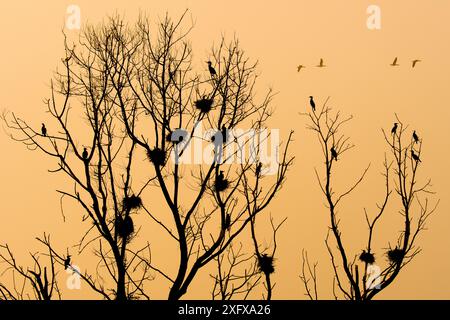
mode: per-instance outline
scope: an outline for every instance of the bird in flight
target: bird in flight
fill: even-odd
[[[320,64],[315,67],[326,67],[326,65],[324,65],[324,62],[322,58],[321,58],[319,63]]]
[[[421,61],[420,59],[416,59],[412,61],[412,68],[414,68],[418,62],[422,62]]]
[[[416,161],[417,162],[421,162],[420,158],[419,157],[414,151],[415,150],[411,150],[411,155],[412,159]]]
[[[44,123],[42,123],[41,132],[42,136],[46,137],[47,135],[47,131],[46,127]]]
[[[300,72],[302,68],[306,68],[306,66],[302,65],[298,65],[297,68],[297,72]]]
[[[399,66],[398,62],[397,64],[398,59],[396,56],[394,60],[391,65],[392,66]]]
[[[419,142],[419,138],[415,130],[413,132],[413,138],[415,143],[418,143]]]
[[[207,61],[209,71],[211,75],[212,76],[216,76],[217,74],[216,70],[215,70],[213,66],[212,68],[212,63],[211,61]]]
[[[398,123],[394,123],[394,125],[392,129],[391,130],[391,134],[394,135],[396,134],[397,126],[398,128]]]
[[[310,100],[310,104],[312,108],[312,109],[314,113],[316,109],[315,108],[315,103],[313,99],[313,96],[309,96]]]
[[[335,159],[337,161],[338,159],[337,158],[338,154],[334,147],[334,146],[330,148],[332,159]]]

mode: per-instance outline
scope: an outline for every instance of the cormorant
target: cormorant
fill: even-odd
[[[396,56],[394,60],[391,65],[392,66],[399,66],[399,64],[397,64],[398,59]]]
[[[418,144],[419,140],[418,134],[417,136],[415,129],[413,132],[413,138],[416,144],[417,142]]]
[[[71,262],[71,256],[69,255],[68,254],[65,260],[64,261],[64,265],[66,271],[70,266]]]
[[[258,178],[261,172],[262,167],[262,163],[260,162],[258,162],[255,173]]]
[[[391,130],[391,134],[394,135],[396,134],[397,126],[398,128],[398,123],[394,123],[394,125],[392,129]]]
[[[414,150],[411,150],[411,155],[412,159],[416,161],[417,162],[421,162],[421,161],[418,155],[414,153]]]
[[[315,112],[315,103],[313,99],[313,96],[309,96],[310,100],[310,104],[312,108],[313,112]]]
[[[414,68],[418,62],[422,62],[421,61],[420,59],[416,59],[412,61],[412,68]]]
[[[324,62],[322,58],[321,58],[319,63],[320,64],[315,67],[326,67],[326,65],[324,65]]]
[[[212,67],[212,63],[213,62],[209,61],[207,62],[209,71],[211,75],[211,76],[215,76],[217,75],[216,70]]]
[[[44,123],[42,123],[41,131],[42,135],[42,136],[46,137],[47,135],[47,129]]]
[[[223,172],[225,172],[221,170],[218,176],[218,180],[220,181],[224,181],[224,176]]]
[[[87,148],[84,148],[82,155],[83,159],[86,160],[87,160],[88,156],[88,153]]]
[[[302,68],[303,68],[307,67],[303,65],[298,65],[297,68],[297,72],[300,72]]]
[[[333,158],[337,161],[338,159],[337,158],[338,154],[334,147],[335,146],[331,147],[330,152],[331,150],[332,160]]]

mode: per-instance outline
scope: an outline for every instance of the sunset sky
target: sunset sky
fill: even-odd
[[[38,129],[43,121],[49,118],[43,100],[50,96],[49,83],[63,56],[63,34],[67,7],[72,4],[80,6],[82,23],[98,23],[109,14],[119,13],[132,22],[143,11],[155,22],[167,13],[176,19],[187,9],[194,22],[194,28],[189,37],[192,42],[194,64],[206,70],[205,63],[212,45],[218,43],[222,35],[227,39],[238,38],[247,55],[258,62],[259,77],[256,90],[259,95],[272,87],[277,94],[273,102],[275,112],[270,124],[285,140],[291,129],[295,131],[291,152],[296,158],[283,189],[264,214],[272,214],[278,222],[288,217],[279,234],[273,299],[306,299],[300,278],[302,248],[308,250],[310,259],[318,262],[319,298],[332,299],[332,271],[329,257],[324,243],[329,221],[324,198],[317,183],[314,168],[324,171],[320,146],[314,133],[306,129],[307,119],[298,113],[309,111],[309,95],[314,96],[318,106],[330,96],[330,106],[354,118],[344,129],[356,147],[346,154],[336,174],[340,178],[339,187],[348,185],[361,174],[367,164],[371,164],[367,177],[356,191],[343,203],[340,212],[344,243],[353,257],[366,246],[365,207],[370,213],[382,199],[384,184],[382,175],[384,155],[388,152],[381,129],[390,130],[397,114],[400,119],[423,138],[422,161],[419,178],[422,183],[431,177],[435,194],[429,197],[435,202],[440,198],[440,205],[417,242],[423,251],[406,267],[391,286],[378,295],[377,299],[450,299],[450,217],[449,186],[450,128],[450,2],[445,0],[379,1],[352,0],[344,1],[323,0],[237,1],[176,0],[158,1],[151,0],[67,1],[3,1],[0,5],[0,37],[2,44],[0,55],[0,110],[15,112]],[[84,228],[78,206],[69,202],[65,203],[66,223],[62,219],[60,199],[55,190],[67,187],[66,177],[46,171],[55,167],[53,160],[10,139],[4,124],[0,142],[2,148],[0,196],[2,207],[0,211],[0,242],[9,244],[22,262],[30,261],[26,254],[40,249],[34,238],[46,232],[61,251],[75,244]],[[394,244],[402,225],[394,208],[389,209],[376,233],[376,257],[381,260],[389,243]],[[212,283],[207,270],[194,282],[186,298],[210,298],[208,288]],[[378,5],[381,10],[381,30],[369,30],[366,25],[368,5]],[[168,284],[158,278],[148,286],[152,297],[166,299]],[[84,285],[80,292],[64,291],[64,297],[70,299],[97,297]],[[160,264],[177,262],[170,255],[158,257],[156,249],[154,259]],[[321,58],[325,59],[326,68],[315,68]],[[413,70],[410,65],[413,59],[422,60]],[[398,56],[398,68],[389,65]],[[70,35],[77,35],[77,30],[64,30]],[[149,240],[158,248],[158,238]],[[297,73],[298,64],[307,66]],[[84,262],[73,259],[82,269]]]

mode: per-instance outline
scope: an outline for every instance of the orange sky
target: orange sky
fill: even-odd
[[[99,22],[104,16],[115,12],[124,13],[131,21],[142,9],[152,18],[161,17],[167,12],[176,18],[188,7],[195,21],[195,27],[191,34],[195,63],[202,64],[213,43],[217,43],[222,34],[229,38],[237,35],[248,56],[259,61],[260,78],[257,91],[262,92],[270,86],[278,93],[274,101],[276,110],[272,123],[285,138],[291,129],[295,129],[295,141],[291,150],[296,157],[295,165],[289,173],[287,184],[268,210],[276,217],[288,217],[288,221],[279,234],[279,250],[277,260],[275,299],[304,299],[303,287],[299,279],[301,248],[307,248],[311,258],[319,261],[319,293],[321,298],[331,298],[331,272],[329,259],[323,241],[327,231],[328,217],[313,169],[322,165],[320,149],[315,136],[305,129],[306,121],[297,114],[308,107],[308,96],[313,95],[319,104],[331,95],[331,105],[356,118],[347,125],[347,132],[357,146],[348,155],[347,165],[340,168],[342,177],[357,177],[366,164],[372,163],[368,177],[363,184],[344,205],[342,216],[344,240],[353,255],[365,246],[363,208],[373,209],[382,191],[383,181],[380,175],[385,149],[381,128],[390,129],[395,113],[419,132],[424,141],[422,159],[421,178],[431,177],[436,197],[441,199],[439,209],[429,222],[428,230],[418,239],[423,251],[378,298],[391,299],[450,299],[450,258],[449,209],[450,173],[448,169],[449,149],[450,85],[450,2],[442,0],[424,1],[332,1],[238,1],[216,2],[203,0],[189,1],[80,1],[3,1],[0,5],[0,38],[3,45],[0,54],[0,109],[14,111],[38,127],[46,115],[42,99],[48,96],[50,80],[63,54],[62,32],[67,6],[72,3],[80,6],[82,22]],[[37,248],[33,237],[50,232],[55,242],[62,241],[61,249],[76,242],[80,231],[79,219],[74,215],[64,224],[61,217],[59,199],[55,191],[67,182],[64,178],[47,173],[53,163],[36,152],[30,152],[22,145],[10,141],[6,134],[0,134],[0,141],[3,151],[0,169],[2,209],[0,213],[0,242],[9,242],[19,257]],[[371,3],[381,6],[381,30],[368,30],[366,26],[366,9]],[[395,240],[395,211],[385,217],[382,232],[377,236],[382,244]],[[196,298],[210,298],[202,281],[210,281],[206,273],[194,283],[187,297]],[[153,297],[166,298],[167,285],[157,281],[149,286]],[[88,297],[92,294],[84,287],[81,292],[67,292],[66,298]],[[323,69],[313,68],[323,56],[328,67]],[[410,61],[416,58],[423,60],[413,71],[410,66]],[[399,57],[399,68],[389,66],[395,56]],[[297,74],[295,67],[302,63],[308,67]]]

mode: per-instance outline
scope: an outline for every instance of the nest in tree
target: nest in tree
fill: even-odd
[[[164,165],[166,158],[166,152],[163,150],[159,148],[155,148],[149,151],[148,152],[148,156],[149,158],[155,165],[160,166]]]
[[[264,255],[258,257],[258,266],[260,271],[266,274],[270,274],[274,272],[275,271],[274,266],[274,259],[273,257],[266,254],[262,254]]]
[[[203,97],[203,98],[196,101],[195,100],[195,105],[197,109],[201,111],[203,113],[207,113],[212,110],[213,99],[209,99],[205,97]]]
[[[404,251],[398,248],[393,248],[395,249],[390,249],[387,253],[388,258],[391,262],[392,263],[399,263],[403,260],[404,256]]]
[[[229,183],[227,179],[219,179],[221,178],[217,179],[215,183],[215,187],[217,191],[221,192],[227,189],[229,185]]]
[[[128,211],[134,209],[138,209],[142,207],[142,201],[140,197],[138,196],[132,195],[129,197],[125,197],[123,200],[123,205],[124,209]]]
[[[128,215],[123,220],[121,216],[117,217],[116,224],[117,232],[120,237],[125,240],[129,240],[132,235],[134,232],[134,226],[132,218]]]
[[[365,263],[372,264],[375,262],[375,259],[373,254],[365,251],[364,249],[363,251],[359,257],[360,260]]]

